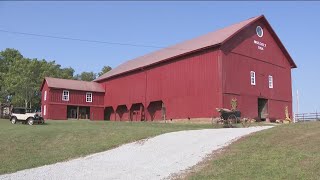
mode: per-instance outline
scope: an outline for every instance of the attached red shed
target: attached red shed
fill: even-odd
[[[50,78],[48,77],[44,79],[41,87],[42,97],[42,114],[45,119],[55,119],[59,120],[72,119],[81,119],[100,120],[104,120],[104,98],[105,90],[99,83],[74,80],[59,79],[55,78]]]
[[[146,120],[200,118],[207,118],[219,115],[215,108],[230,108],[231,100],[236,100],[243,117],[262,119],[283,119],[285,115],[285,108],[288,107],[289,113],[292,114],[291,75],[291,69],[297,67],[285,48],[264,16],[261,15],[202,36],[137,58],[126,62],[94,80],[97,84],[101,84],[106,92],[103,97],[103,104],[98,104],[104,107],[104,120],[132,120],[137,121]]]

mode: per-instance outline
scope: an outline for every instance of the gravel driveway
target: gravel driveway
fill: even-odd
[[[270,128],[272,126],[264,126],[262,127],[215,129],[195,130],[174,132],[160,135],[149,139],[123,145],[117,148],[103,152],[72,160],[36,168],[19,171],[15,173],[2,175],[1,174],[0,179],[54,179],[54,180],[69,179],[149,179],[147,180],[168,178],[171,174],[180,172],[196,164],[213,151],[230,144],[232,141],[250,133]]]

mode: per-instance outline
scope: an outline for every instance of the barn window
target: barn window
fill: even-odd
[[[92,102],[92,93],[87,92],[86,95],[86,102]]]
[[[250,72],[250,75],[251,79],[250,77],[251,85],[256,85],[255,74],[255,72],[253,71]]]
[[[43,110],[43,114],[45,117],[46,113],[46,105],[44,105]]]
[[[47,97],[47,91],[45,91],[44,94],[44,101],[46,101]]]
[[[269,83],[269,88],[273,88],[273,76],[269,75],[268,77]]]
[[[258,36],[258,37],[262,37],[263,35],[263,28],[262,30],[261,26],[257,26],[256,28],[256,32]]]
[[[69,101],[69,91],[67,90],[63,90],[62,99],[64,101]]]

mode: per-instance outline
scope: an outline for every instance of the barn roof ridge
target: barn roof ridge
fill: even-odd
[[[86,81],[69,79],[65,79],[49,77],[45,77],[44,79],[40,90],[42,90],[43,87],[45,82],[47,82],[48,87],[53,88],[63,89],[70,90],[74,90],[92,92],[105,92],[104,88],[99,83],[91,81]]]
[[[239,33],[241,30],[262,18],[266,20],[266,23],[272,31],[284,52],[289,58],[292,67],[296,67],[292,59],[289,54],[272,28],[264,16],[263,14],[258,16],[252,17],[243,21],[232,24],[223,28],[220,28],[214,31],[179,43],[150,53],[145,54],[136,58],[129,60],[121,64],[115,68],[92,81],[97,82],[102,80],[111,78],[112,77],[140,69],[168,60],[173,58],[191,53],[206,48],[210,47],[219,46],[227,41],[235,35]]]

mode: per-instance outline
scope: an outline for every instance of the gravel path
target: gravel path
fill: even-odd
[[[71,179],[81,180],[79,179],[149,179],[147,180],[168,178],[171,174],[180,172],[196,164],[213,151],[230,144],[232,141],[250,133],[270,128],[273,126],[225,129],[213,129],[197,130],[174,132],[161,135],[149,139],[123,145],[117,148],[107,151],[68,161],[20,171],[10,174],[1,175],[0,179],[10,179],[15,180],[22,179],[26,180],[30,179],[48,179],[52,180]]]

